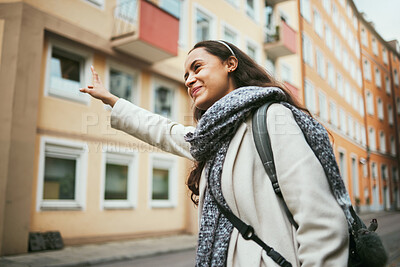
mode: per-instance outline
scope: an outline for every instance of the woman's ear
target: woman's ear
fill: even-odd
[[[233,72],[237,67],[238,65],[238,61],[236,57],[232,56],[231,56],[227,59],[226,64],[229,72]]]

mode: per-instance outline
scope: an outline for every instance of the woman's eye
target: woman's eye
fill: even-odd
[[[194,71],[198,70],[198,69],[200,66],[200,64],[198,64],[194,66]]]

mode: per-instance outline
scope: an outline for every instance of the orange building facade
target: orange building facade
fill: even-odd
[[[269,71],[293,93],[330,132],[337,160],[353,203],[363,211],[399,208],[400,92],[399,82],[400,62],[398,41],[386,42],[360,14],[351,0],[80,0],[58,1],[36,0],[0,0],[0,77],[2,126],[0,130],[0,236],[0,256],[27,252],[29,232],[59,231],[67,245],[171,234],[197,233],[197,212],[190,200],[185,181],[192,164],[184,159],[169,155],[110,127],[110,108],[77,90],[91,83],[90,65],[94,66],[107,86],[113,93],[145,108],[184,124],[193,124],[191,104],[183,83],[183,64],[188,51],[199,41],[210,39],[223,39],[236,45]]]

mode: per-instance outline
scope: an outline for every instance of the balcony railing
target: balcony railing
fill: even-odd
[[[178,50],[179,28],[179,21],[177,18],[163,10],[156,5],[148,1],[142,0],[126,0],[115,8],[114,17],[114,24],[111,42],[112,47],[118,50],[134,56],[148,62],[152,63],[175,56],[177,56]]]
[[[290,27],[285,21],[281,21],[280,25],[276,26],[274,33],[266,33],[265,42],[264,47],[267,53],[268,57],[274,59],[278,57],[290,55],[295,54],[297,49],[296,36],[297,38],[297,32]]]

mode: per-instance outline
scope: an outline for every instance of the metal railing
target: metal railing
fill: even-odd
[[[280,26],[278,25],[276,26],[275,27],[275,31],[271,33],[269,30],[269,33],[266,29],[265,34],[265,43],[271,43],[278,42],[280,38]]]
[[[139,0],[121,0],[118,5],[114,9],[114,23],[113,27],[112,38],[115,39],[126,35],[133,34],[136,28],[138,19],[138,12]]]

